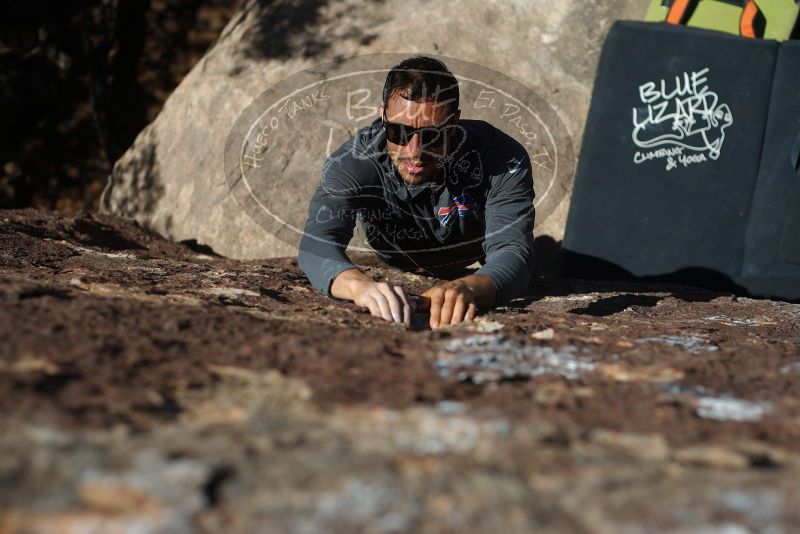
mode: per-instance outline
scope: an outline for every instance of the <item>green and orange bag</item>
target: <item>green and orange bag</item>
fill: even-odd
[[[664,22],[675,25],[680,25],[720,31],[744,37],[769,39],[784,41],[790,38],[800,10],[796,0],[651,0],[644,20],[651,22]]]

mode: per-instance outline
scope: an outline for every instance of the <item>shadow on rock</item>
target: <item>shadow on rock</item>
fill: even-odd
[[[70,228],[70,235],[77,241],[83,244],[114,250],[143,250],[147,248],[138,243],[125,237],[114,227],[93,219],[90,212],[87,219],[78,219],[74,221]]]
[[[115,164],[107,185],[100,199],[100,211],[138,219],[154,214],[165,191],[162,185],[156,153],[157,143],[151,126],[136,141],[134,150],[129,150],[127,154]],[[145,146],[136,147],[140,143]]]
[[[280,1],[254,0],[247,4],[227,27],[220,40],[224,39],[229,35],[250,16],[259,16],[259,24],[246,32],[244,38],[251,43],[244,54],[253,58],[287,60],[302,57],[306,59],[315,58],[322,55],[332,47],[334,40],[349,39],[356,40],[363,45],[367,45],[377,38],[377,34],[364,32],[357,23],[357,5],[348,6],[342,13],[337,14],[336,26],[348,26],[346,30],[335,37],[327,32],[317,30],[324,23],[335,22],[324,19],[323,10],[329,4],[329,0],[284,0]]]
[[[625,294],[604,298],[594,302],[583,308],[576,308],[568,311],[571,313],[599,317],[603,317],[613,315],[622,311],[632,306],[647,307],[654,307],[665,297],[648,295]]]

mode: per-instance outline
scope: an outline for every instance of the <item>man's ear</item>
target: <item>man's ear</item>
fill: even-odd
[[[381,104],[379,106],[379,117],[383,117],[384,115],[384,106],[385,105]]]

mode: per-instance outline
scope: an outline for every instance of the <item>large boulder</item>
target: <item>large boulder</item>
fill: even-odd
[[[535,234],[562,238],[575,159],[588,107],[599,49],[610,24],[617,19],[641,19],[647,6],[643,0],[552,0],[544,2],[463,0],[457,4],[408,0],[324,2],[320,0],[288,1],[246,1],[211,49],[170,96],[158,118],[141,133],[133,145],[116,164],[100,203],[100,211],[133,217],[143,225],[175,240],[193,239],[226,256],[245,259],[294,255],[311,193],[318,182],[324,156],[375,117],[375,113],[358,113],[337,103],[354,89],[334,80],[351,80],[355,69],[366,98],[354,101],[366,109],[377,104],[386,71],[400,59],[418,53],[440,56],[458,77],[462,88],[462,118],[483,118],[519,138],[510,115],[472,105],[481,86],[506,91],[534,116],[546,146],[528,145],[532,160],[539,149],[549,159],[554,149],[559,155],[551,166],[534,167],[538,215]],[[249,176],[240,164],[259,131],[269,127],[269,106],[282,109],[287,127],[260,146],[269,164],[257,164]],[[313,87],[321,98],[310,98]],[[286,99],[297,93],[297,103]]]

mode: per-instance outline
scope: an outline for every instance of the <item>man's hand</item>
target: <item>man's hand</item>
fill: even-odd
[[[493,305],[496,297],[496,290],[490,279],[483,275],[470,275],[459,279],[434,286],[422,294],[423,300],[423,309],[430,309],[430,327],[434,329],[446,325],[459,323],[463,321],[470,321],[474,319],[478,307],[489,307]]]
[[[375,282],[357,269],[348,269],[335,278],[331,287],[331,292],[334,297],[352,301],[356,304],[368,308],[371,314],[382,318],[388,321],[401,322],[409,326],[414,310],[410,303],[401,286],[393,285],[383,282]]]
[[[382,318],[388,321],[401,322],[410,327],[411,318],[414,311],[401,286],[393,285],[383,282],[372,282],[362,282],[356,287],[353,302],[358,305],[368,308],[371,314]]]

